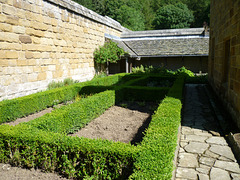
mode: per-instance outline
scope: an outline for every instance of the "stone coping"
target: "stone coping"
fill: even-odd
[[[43,0],[49,2],[62,7],[63,8],[67,9],[71,11],[81,15],[92,20],[110,27],[118,30],[122,32],[125,31],[130,31],[130,30],[124,27],[118,22],[107,16],[104,17],[93,11],[71,0]]]
[[[203,35],[204,29],[205,28],[187,28],[185,29],[172,29],[158,30],[154,30],[140,31],[124,32],[121,37],[122,38],[126,38],[143,37],[159,37],[176,36],[182,36],[199,35]]]

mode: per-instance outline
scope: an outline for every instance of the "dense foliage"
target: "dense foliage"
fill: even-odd
[[[152,93],[156,90],[151,87],[142,87],[146,82],[153,79],[164,79],[168,78],[157,75],[145,74],[116,74],[118,75],[95,79],[86,83],[81,83],[58,88],[22,98],[18,98],[13,100],[5,101],[8,106],[9,110],[14,109],[16,104],[23,105],[23,100],[37,108],[38,104],[34,99],[28,99],[36,97],[43,102],[48,101],[49,92],[54,93],[57,101],[63,89],[70,91],[71,96],[76,93],[81,94],[84,87],[92,93],[97,89],[106,89],[108,85],[114,90],[105,91],[86,98],[67,106],[63,107],[32,121],[14,126],[6,125],[0,125],[0,162],[27,168],[36,168],[51,172],[55,171],[67,177],[77,179],[162,179],[171,178],[173,163],[172,163],[177,143],[176,139],[178,127],[180,123],[181,101],[182,89],[184,82],[183,76],[175,77],[169,77],[174,83],[171,88],[158,88],[160,93]],[[114,104],[117,99],[122,100],[129,97],[120,92],[126,88],[128,92],[131,88],[132,93],[137,94],[139,99],[149,100],[154,97],[160,104],[150,124],[143,142],[135,146],[128,144],[99,139],[92,139],[67,136],[65,134],[73,131],[77,128],[81,128],[86,123],[91,120],[94,115],[99,115],[108,107]],[[161,92],[162,99],[157,99]],[[139,91],[150,91],[145,94]],[[168,92],[168,97],[164,98]],[[67,94],[62,94],[63,98]],[[54,96],[50,97],[53,101]],[[72,92],[73,88],[76,91]]]
[[[182,3],[188,6],[182,11],[183,15],[181,17],[192,12],[195,20],[191,21],[187,20],[187,23],[190,23],[190,27],[202,27],[204,22],[209,24],[210,4],[210,0],[73,0],[84,6],[104,16],[108,16],[120,22],[123,26],[127,27],[132,30],[147,30],[156,29],[156,28],[160,29],[165,28],[160,26],[154,26],[153,22],[156,16],[157,17],[158,11],[166,6],[171,5],[175,6],[178,3]],[[175,26],[169,28],[179,28]]]
[[[48,101],[49,92],[55,93],[57,100],[62,89],[69,90],[69,94],[81,93],[83,88],[87,88],[93,93],[96,89],[111,86],[113,90],[105,91],[88,97],[77,102],[54,111],[47,115],[41,117],[32,121],[14,126],[6,125],[0,125],[0,162],[27,168],[34,168],[52,172],[55,171],[67,177],[77,179],[171,179],[173,164],[174,153],[176,149],[178,128],[180,124],[181,114],[181,101],[184,82],[184,76],[170,77],[170,80],[174,82],[171,88],[158,88],[160,93],[164,89],[163,101],[157,99],[160,104],[152,119],[143,141],[136,146],[128,144],[99,139],[92,139],[67,136],[65,133],[71,132],[77,127],[81,127],[96,114],[100,114],[104,109],[113,104],[118,98],[123,99],[129,97],[124,97],[125,93],[120,93],[121,89],[127,88],[131,87],[131,91],[139,94],[138,98],[143,97],[145,101],[146,99],[159,96],[159,93],[149,93],[154,91],[153,87],[142,87],[142,90],[150,92],[143,95],[143,92],[139,93],[141,86],[145,84],[148,80],[156,79],[160,80],[168,78],[157,75],[143,74],[116,74],[118,75],[95,79],[86,83],[80,83],[47,91],[30,96],[19,98],[13,100],[5,101],[8,106],[9,110],[15,109],[14,104],[20,104],[28,98],[41,97],[42,102]],[[28,99],[28,104],[34,105],[38,103],[33,99]],[[64,98],[67,94],[62,94]],[[122,84],[117,86],[114,84]],[[71,89],[75,89],[74,93]]]
[[[99,48],[94,51],[94,59],[96,63],[103,64],[108,62],[112,63],[116,63],[119,60],[121,55],[124,55],[124,50],[118,47],[117,43],[116,43],[112,41],[106,41],[104,45],[99,47]]]
[[[194,19],[192,11],[189,10],[186,4],[178,3],[176,5],[172,5],[172,4],[164,6],[157,11],[157,14],[153,22],[155,29],[171,29],[188,28],[190,27],[190,23],[193,22]]]

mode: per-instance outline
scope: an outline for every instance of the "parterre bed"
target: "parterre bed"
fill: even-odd
[[[0,162],[9,163],[13,165],[30,168],[39,168],[46,171],[55,171],[67,177],[82,179],[82,178],[105,179],[171,179],[173,167],[174,154],[177,144],[177,136],[181,118],[181,103],[184,80],[184,76],[172,77],[168,77],[174,81],[172,87],[151,87],[141,86],[138,81],[144,82],[154,77],[154,79],[162,77],[155,75],[137,75],[119,74],[107,77],[52,90],[38,93],[24,97],[0,102],[0,123],[13,121],[17,118],[22,117],[52,106],[57,103],[61,103],[72,99],[79,94],[92,94],[90,96],[67,106],[64,106],[52,112],[41,117],[26,123],[22,123],[16,126],[0,125]],[[128,144],[99,139],[92,139],[66,136],[67,134],[72,133],[83,127],[92,120],[100,115],[108,108],[124,100],[159,101],[159,106],[153,116],[142,142],[135,146]]]

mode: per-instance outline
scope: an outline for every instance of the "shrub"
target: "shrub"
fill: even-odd
[[[139,155],[134,164],[134,172],[129,179],[171,179],[174,166],[173,161],[177,145],[178,129],[180,124],[181,118],[181,110],[182,106],[181,102],[184,82],[184,78],[180,76],[176,81],[173,86],[168,93],[167,97],[164,99],[153,116],[149,127],[146,131],[142,142],[141,142]]]
[[[39,168],[48,171],[56,171],[68,177],[79,179],[87,178],[94,179],[170,179],[172,175],[174,154],[177,144],[177,136],[181,118],[181,103],[184,80],[185,76],[180,75],[174,82],[173,86],[162,93],[163,88],[132,86],[136,82],[148,79],[154,76],[138,76],[140,75],[129,76],[125,74],[119,74],[119,75],[96,79],[82,84],[78,84],[36,94],[43,99],[45,105],[53,101],[53,97],[50,102],[45,102],[48,98],[49,92],[58,94],[64,89],[73,91],[69,96],[69,98],[82,91],[87,93],[96,92],[101,92],[97,94],[82,99],[70,105],[62,107],[48,114],[27,123],[23,123],[13,127],[6,125],[0,125],[0,162],[11,163],[9,164],[30,168]],[[133,97],[134,94],[141,100],[157,99],[158,97],[167,95],[163,100],[159,98],[160,105],[153,116],[142,142],[135,147],[129,144],[119,143],[99,139],[95,140],[85,138],[69,137],[64,135],[84,126],[89,121],[100,114],[117,101],[127,98]],[[9,102],[8,107],[14,102],[18,105],[17,99]],[[63,92],[62,99],[66,99],[67,93]],[[120,81],[122,81],[121,86],[115,86]],[[107,88],[112,89],[102,92]],[[153,93],[153,90],[160,92]]]
[[[77,130],[78,130],[83,127],[92,120],[100,115],[107,109],[113,105],[115,104],[115,92],[113,91],[106,91],[101,93],[90,96],[74,103],[66,106],[62,106],[61,108],[57,109],[51,113],[46,114],[43,116],[33,120],[25,124],[29,124],[32,126],[42,130],[54,132],[59,133],[66,133],[64,134],[72,133]]]
[[[0,125],[0,162],[9,163],[13,165],[28,168],[35,168],[50,172],[55,171],[67,177],[79,179],[87,178],[98,179],[126,179],[132,172],[132,165],[136,158],[138,152],[138,148],[124,143],[117,143],[105,140],[98,139],[98,140],[83,138],[65,136],[57,133],[47,132],[35,129],[25,124],[16,126]]]
[[[88,88],[88,93],[85,87],[85,91],[81,91],[82,88],[86,86],[110,86],[116,84],[119,80],[120,82],[121,78],[125,76],[126,74],[122,73],[124,74],[119,74],[107,77],[102,78],[98,78],[93,80],[81,83],[76,83],[72,85],[66,86],[45,91],[37,93],[22,97],[17,98],[10,100],[5,100],[0,102],[0,124],[5,122],[9,122],[14,120],[45,109],[48,107],[59,104],[63,102],[69,101],[73,99],[80,93],[86,94],[90,94],[92,90]],[[109,88],[102,88],[102,91],[104,91]],[[97,92],[100,92],[100,90],[96,88]]]
[[[77,80],[73,80],[69,78],[66,79],[65,78],[63,82],[58,82],[52,81],[52,82],[48,84],[48,90],[49,90],[65,86],[71,85],[75,83],[79,83],[78,82]]]
[[[72,85],[73,86],[68,86],[47,91],[41,92],[34,94],[18,98],[10,100],[1,101],[0,104],[0,123],[9,122],[21,117],[27,116],[28,115],[42,110],[57,104],[67,101],[71,100],[78,94],[79,90],[81,87],[80,86]]]
[[[105,44],[94,51],[94,61],[100,66],[98,67],[101,74],[103,71],[101,64],[105,64],[110,62],[111,63],[117,63],[117,61],[121,59],[119,58],[126,53],[124,51],[123,49],[118,47],[117,43],[114,42],[110,40],[110,41],[105,42]]]

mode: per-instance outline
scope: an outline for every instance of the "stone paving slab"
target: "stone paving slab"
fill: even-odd
[[[183,112],[180,141],[179,144],[180,146],[178,154],[176,171],[175,180],[191,179],[208,180],[240,180],[240,170],[239,165],[236,160],[232,151],[225,139],[219,125],[217,120],[216,120],[207,96],[204,85],[186,85],[185,88],[186,91],[185,96],[185,102]]]

